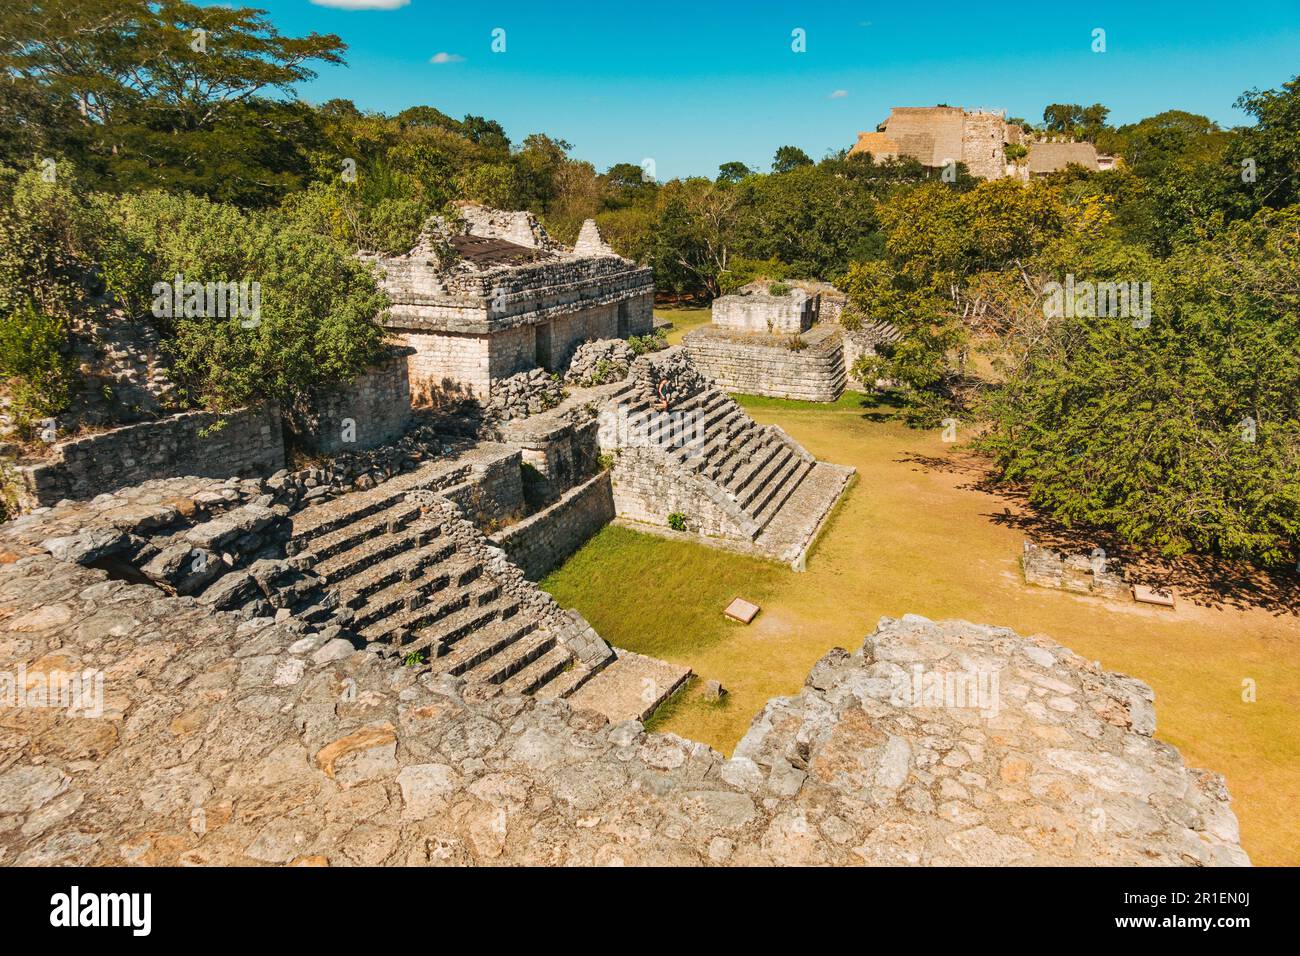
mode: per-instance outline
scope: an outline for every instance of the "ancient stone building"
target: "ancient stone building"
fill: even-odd
[[[1086,142],[1068,142],[1036,141],[1029,144],[1028,161],[1025,170],[1028,177],[1044,176],[1072,165],[1078,165],[1090,171],[1097,171],[1100,167],[1099,156],[1093,144]]]
[[[713,302],[712,324],[688,332],[682,343],[700,372],[726,390],[803,401],[834,402],[846,388],[870,388],[870,384],[855,380],[852,367],[861,356],[873,355],[878,344],[895,339],[898,332],[885,322],[859,321],[846,328],[843,323],[846,295],[827,282],[796,280],[780,283],[790,288],[778,296],[770,294],[774,284],[762,279]]]
[[[463,203],[455,220],[434,219],[407,255],[375,259],[382,273],[382,285],[394,304],[381,320],[400,342],[414,350],[409,360],[412,390],[418,401],[468,397],[487,401],[495,382],[534,367],[563,373],[575,349],[586,340],[630,337],[652,331],[653,281],[651,271],[617,255],[601,238],[593,221],[585,223],[574,249],[567,249],[551,239],[530,213],[492,210]]]
[[[1003,112],[969,111],[959,107],[936,106],[932,107],[894,107],[889,117],[878,126],[875,133],[862,132],[849,155],[870,152],[877,161],[904,156],[916,159],[927,168],[941,169],[953,162],[965,163],[971,175],[985,179],[1000,178],[1008,174],[1004,145],[1021,143],[1022,131],[1018,125],[1006,123]]]

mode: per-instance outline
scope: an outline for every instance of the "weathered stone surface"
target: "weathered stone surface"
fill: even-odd
[[[241,616],[53,557],[37,545],[66,531],[67,510],[52,509],[48,524],[16,522],[0,530],[0,548],[23,556],[0,566],[0,674],[92,671],[103,676],[102,716],[91,717],[63,706],[7,708],[0,772],[0,852],[18,865],[93,864],[639,864],[1246,864],[1222,778],[1185,768],[1175,748],[1154,739],[1153,695],[1141,681],[1107,673],[1046,638],[960,622],[883,619],[859,651],[826,654],[797,695],[770,700],[729,760],[701,743],[645,731],[639,720],[608,722],[568,701],[501,692],[481,699],[463,678],[352,650],[340,624],[305,637],[296,620]],[[438,540],[464,542],[482,562],[506,562],[437,495]],[[195,505],[205,511],[247,503],[235,488]],[[257,587],[290,570],[271,561],[245,573]],[[536,593],[517,570],[492,574],[523,594]],[[566,615],[535,598],[547,622]]]

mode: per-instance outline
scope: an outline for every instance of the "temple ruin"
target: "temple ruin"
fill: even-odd
[[[437,218],[427,226],[416,246],[404,256],[374,258],[382,274],[382,285],[393,304],[382,320],[397,341],[413,350],[409,360],[411,384],[418,402],[465,398],[488,401],[495,382],[534,368],[563,373],[577,346],[590,339],[628,338],[652,331],[653,281],[651,271],[619,256],[602,240],[593,220],[585,222],[574,248],[568,249],[551,239],[530,212],[502,212],[462,202],[454,219]]]
[[[886,322],[845,315],[846,296],[829,283],[801,280],[781,281],[759,280],[714,300],[711,324],[689,332],[682,341],[691,358],[704,374],[727,390],[802,401],[835,402],[846,389],[869,390],[874,383],[862,382],[853,371],[859,358],[876,354],[877,346],[896,340],[898,331]]]
[[[927,169],[941,171],[957,163],[965,164],[971,176],[982,179],[1014,178],[1026,180],[1077,165],[1092,170],[1114,167],[1114,157],[1099,157],[1092,143],[1068,141],[1065,137],[1030,136],[1019,124],[1008,123],[1002,111],[972,110],[943,105],[931,107],[893,107],[889,117],[870,132],[860,132],[848,155],[870,154],[877,163],[902,158],[914,159]],[[1006,146],[1026,146],[1027,153],[1023,162],[1007,161]]]

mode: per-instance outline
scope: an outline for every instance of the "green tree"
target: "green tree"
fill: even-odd
[[[1152,263],[1152,315],[1148,328],[1125,317],[1064,317],[1039,327],[1003,384],[985,393],[983,411],[992,425],[979,444],[992,454],[1004,479],[1025,486],[1031,501],[1067,524],[1111,528],[1127,540],[1177,555],[1193,548],[1278,566],[1300,557],[1300,346],[1295,275],[1300,274],[1300,206],[1278,212],[1266,211],[1207,242],[1183,245],[1163,266]],[[1123,257],[1100,258],[1098,248],[1082,263],[1073,253],[1075,268],[1100,278],[1122,266]]]
[[[721,182],[737,183],[754,173],[743,163],[736,161],[730,161],[720,165],[717,180]]]
[[[1248,91],[1239,98],[1235,105],[1255,118],[1255,126],[1242,129],[1240,141],[1232,153],[1238,177],[1248,161],[1252,163],[1256,176],[1256,183],[1244,182],[1249,191],[1256,194],[1258,204],[1279,208],[1300,200],[1300,77],[1295,77],[1279,90]]]
[[[89,175],[118,189],[148,182],[248,203],[264,203],[303,183],[308,165],[301,144],[312,135],[313,112],[305,106],[277,98],[291,95],[294,85],[315,76],[309,62],[342,63],[343,42],[334,35],[283,36],[257,9],[197,5],[180,0],[41,0],[35,4],[9,5],[0,12],[0,61],[17,93],[11,122],[40,124],[56,118],[62,129],[46,137],[54,146],[80,146],[78,156]],[[62,128],[75,114],[75,129]]]
[[[801,166],[813,165],[813,161],[806,152],[795,146],[786,145],[778,148],[775,153],[772,165],[772,172],[778,174],[788,172]]]

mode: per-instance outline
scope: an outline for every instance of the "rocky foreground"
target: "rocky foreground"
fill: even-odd
[[[730,759],[701,744],[603,718],[563,701],[504,696],[479,704],[461,698],[459,679],[432,675],[267,618],[248,620],[45,555],[7,552],[0,560],[0,695],[0,731],[0,864],[922,864],[1247,864],[1224,783],[1217,775],[1185,768],[1174,747],[1153,739],[1152,694],[1141,682],[1105,672],[1045,638],[959,622],[884,619],[858,652],[833,651],[817,664],[799,695],[770,701]],[[102,711],[39,706],[39,693],[57,673],[102,672]]]

